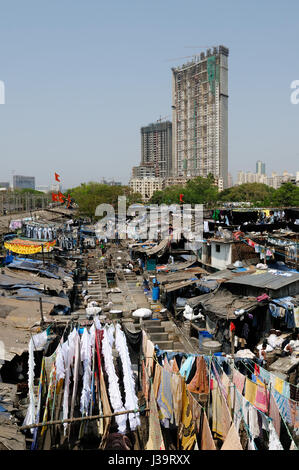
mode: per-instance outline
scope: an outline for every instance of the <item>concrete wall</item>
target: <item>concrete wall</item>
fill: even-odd
[[[232,260],[231,261],[232,245],[229,243],[220,243],[212,242],[211,245],[211,263],[212,267],[213,267],[220,270],[228,268],[226,267],[231,264]],[[220,251],[218,253],[216,250],[217,245],[218,246],[220,247]]]

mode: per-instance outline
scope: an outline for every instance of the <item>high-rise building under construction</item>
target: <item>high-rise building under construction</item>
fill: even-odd
[[[147,167],[152,168],[153,174],[152,176],[166,178],[171,175],[172,153],[172,122],[167,121],[161,122],[153,123],[141,128],[141,161],[140,168]]]
[[[198,56],[194,56],[193,61],[172,69],[173,83],[172,91],[173,95],[172,101],[173,115],[172,125],[173,133],[173,151],[172,176],[184,176],[188,178],[199,176],[207,177],[211,173],[222,188],[227,187],[228,181],[228,61],[229,49],[223,46],[219,46],[202,53]]]

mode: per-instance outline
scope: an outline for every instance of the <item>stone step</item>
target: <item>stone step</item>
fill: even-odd
[[[146,326],[148,327],[144,327],[144,328],[147,332],[151,334],[152,333],[165,333],[165,331],[163,327],[159,326]]]
[[[173,350],[176,351],[183,352],[185,351],[184,346],[181,342],[179,342],[175,341],[174,343],[173,341]]]
[[[145,327],[148,326],[161,326],[161,322],[158,318],[158,320],[149,319],[151,320],[143,320],[143,324]]]
[[[173,350],[173,342],[171,341],[161,341],[154,343],[157,344],[160,349],[167,350]]]
[[[168,334],[163,332],[164,333],[151,333],[150,335],[150,339],[154,342],[168,341]]]

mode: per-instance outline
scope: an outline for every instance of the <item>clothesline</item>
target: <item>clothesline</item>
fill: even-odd
[[[140,408],[132,410],[127,410],[106,415],[101,414],[99,415],[95,415],[82,417],[72,418],[61,420],[57,420],[53,421],[53,420],[40,423],[33,424],[22,426],[18,429],[23,430],[28,430],[34,428],[50,426],[63,424],[68,423],[72,424],[77,422],[97,420],[99,419],[110,418],[116,416],[128,414],[133,413],[135,414],[141,412],[150,411],[150,408],[143,407],[145,408]]]
[[[280,416],[282,420],[286,430],[292,442],[294,442],[294,440],[290,432],[288,427],[282,414],[280,412]],[[272,418],[268,416],[260,410],[257,408],[251,403],[251,404],[256,410],[258,412],[268,417],[266,418],[270,420],[272,419]],[[241,361],[249,371],[251,373],[252,373],[250,369],[247,366],[244,361]],[[269,403],[270,403],[271,385],[270,383],[269,399]],[[216,360],[216,362],[218,358],[216,357],[211,360]],[[222,368],[221,364],[218,363],[219,367]],[[235,364],[233,364],[233,368],[235,369]],[[265,384],[266,389],[267,388],[267,384]],[[220,385],[220,390],[222,390],[221,386]],[[217,382],[218,382],[217,376],[216,378]],[[251,380],[249,379],[247,378],[247,380]],[[253,383],[255,382],[250,381]],[[243,410],[242,413],[243,415]]]

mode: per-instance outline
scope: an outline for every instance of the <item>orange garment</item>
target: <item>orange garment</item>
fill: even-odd
[[[172,368],[172,372],[177,373],[179,373],[179,368],[177,363],[176,358],[173,359]]]
[[[195,374],[193,378],[187,386],[188,391],[198,394],[205,393],[206,395],[209,391],[208,381],[205,361],[203,357],[201,356],[202,357],[197,357],[196,362],[196,370]]]
[[[162,367],[157,363],[156,362],[155,369],[155,373],[153,383],[153,388],[155,399],[157,399],[158,392],[161,380],[161,375]]]

